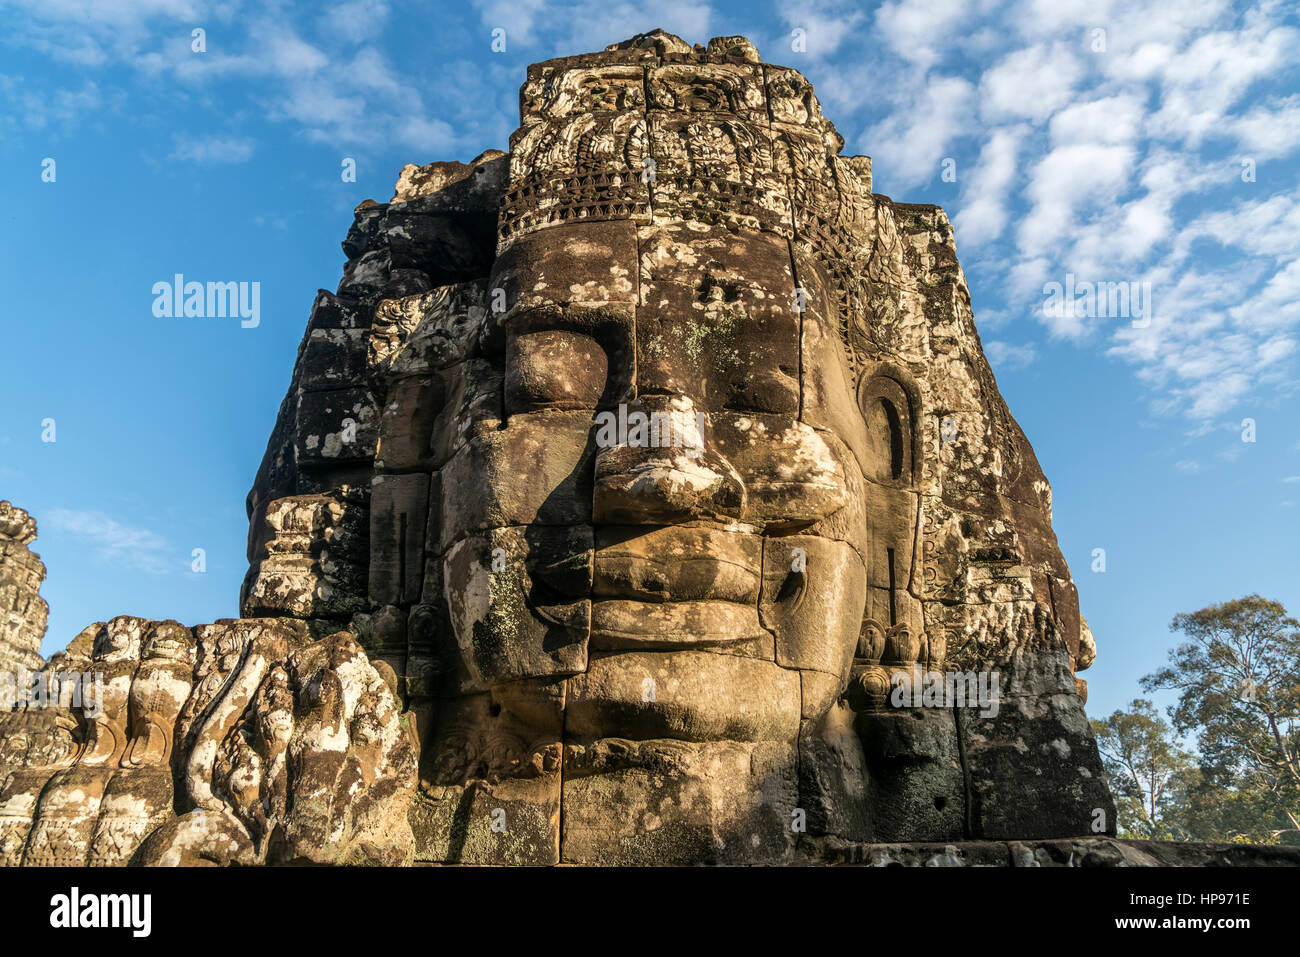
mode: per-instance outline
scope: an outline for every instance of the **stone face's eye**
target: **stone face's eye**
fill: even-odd
[[[593,337],[581,333],[556,330],[544,330],[513,336],[509,343],[506,370],[507,405],[513,412],[545,407],[565,409],[595,408],[605,390],[609,360],[605,350]]]

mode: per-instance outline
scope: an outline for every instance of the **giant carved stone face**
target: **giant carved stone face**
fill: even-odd
[[[944,840],[1026,830],[1010,797],[1052,780],[1031,803],[1044,832],[1075,833],[1097,802],[1093,764],[1069,756],[1090,752],[1073,674],[1093,657],[1073,585],[1050,528],[1050,491],[983,358],[945,214],[872,193],[870,158],[840,156],[843,143],[798,71],[763,63],[743,38],[716,38],[704,49],[656,32],[596,53],[531,66],[509,152],[405,171],[393,204],[359,206],[340,296],[317,300],[320,348],[348,342],[347,295],[375,303],[366,364],[379,410],[369,506],[368,609],[357,627],[370,658],[391,669],[420,740],[420,787],[411,812],[417,860],[482,863],[783,861],[825,836],[852,841]],[[267,525],[287,546],[305,514],[322,515],[334,542],[348,542],[352,491],[306,502],[303,463],[316,454],[331,486],[351,474],[328,461],[347,440],[306,431],[302,423],[365,410],[361,390],[303,392],[298,407],[298,497],[266,505]],[[1019,699],[1013,718],[884,703],[896,674],[943,668],[946,660],[969,672],[1005,668],[999,689]],[[277,569],[269,557],[250,581],[246,610],[283,607]],[[336,618],[348,613],[342,586],[303,602]],[[421,292],[412,266],[461,271]],[[491,255],[484,255],[483,210],[498,227]]]
[[[840,158],[834,129],[806,106],[807,84],[790,70],[766,79],[746,44],[681,74],[651,46],[534,66],[524,90],[524,124],[513,139],[499,246],[474,347],[480,358],[438,394],[449,427],[466,440],[433,480],[443,594],[455,645],[453,696],[425,726],[440,743],[425,744],[425,794],[477,778],[507,792],[526,767],[526,804],[563,804],[563,853],[568,860],[738,860],[779,858],[796,834],[800,736],[820,727],[847,686],[865,619],[916,662],[923,628],[912,588],[917,519],[915,401],[903,368],[853,349],[829,274],[850,273],[871,248],[850,248],[871,193]],[[829,210],[837,246],[801,237],[790,210],[791,176],[834,180],[833,165],[851,198]],[[783,97],[777,112],[791,121],[774,124],[765,103],[774,90]]]

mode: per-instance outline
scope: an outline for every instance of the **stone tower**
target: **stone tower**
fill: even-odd
[[[45,566],[29,546],[37,537],[37,522],[23,510],[6,501],[0,501],[0,670],[12,672],[19,668],[34,670],[43,663],[39,651],[47,626],[49,607],[38,593],[46,574]]]
[[[1050,525],[1050,490],[984,359],[946,214],[872,193],[870,158],[840,156],[843,142],[798,71],[764,63],[744,37],[719,38],[700,48],[658,31],[596,53],[534,64],[520,93],[521,119],[507,155],[489,151],[470,163],[406,168],[391,203],[358,207],[340,289],[319,295],[282,416],[249,502],[253,523],[245,615],[278,611],[358,623],[366,650],[392,667],[421,730],[422,782],[413,813],[419,856],[434,860],[709,860],[734,826],[758,842],[717,860],[779,859],[793,844],[785,816],[802,807],[813,830],[864,841],[1082,833],[1114,821],[1081,702],[1095,648]],[[895,708],[881,700],[902,674],[934,671],[995,683],[1001,708]],[[603,448],[592,424],[619,411],[702,425],[697,458],[624,442]],[[784,729],[722,731],[726,717],[663,704],[665,682],[726,702],[732,693],[779,702],[760,718]],[[645,838],[647,774],[700,810]],[[521,808],[530,826],[494,843],[487,807]],[[661,698],[625,727],[611,718],[638,704],[643,684]],[[717,556],[753,585],[718,590]],[[626,800],[627,833],[609,840],[611,802]],[[667,634],[726,634],[682,650]],[[526,721],[502,699],[531,687]],[[718,793],[764,795],[751,805]],[[283,542],[315,542],[293,554]]]

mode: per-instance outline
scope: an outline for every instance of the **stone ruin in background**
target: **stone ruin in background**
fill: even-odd
[[[30,550],[30,546],[37,536],[37,525],[27,512],[6,501],[0,501],[0,623],[0,671],[11,673],[18,669],[34,670],[41,665],[40,646],[46,632],[49,609],[47,604],[38,594],[47,572],[38,555]]]
[[[1095,648],[1051,526],[1051,493],[1028,442],[1003,402],[982,351],[946,213],[873,193],[870,158],[849,156],[801,73],[764,63],[744,37],[715,38],[704,48],[656,30],[600,52],[530,66],[509,153],[404,169],[390,203],[363,202],[342,246],[348,258],[337,293],[319,292],[249,504],[249,566],[236,619],[190,628],[124,616],[89,627],[45,668],[103,673],[102,708],[25,709],[3,716],[0,857],[4,863],[764,863],[871,860],[879,843],[962,842],[1003,863],[1035,853],[1012,841],[1113,835],[1114,811],[1082,704]],[[7,645],[30,650],[44,625],[39,563],[2,518]],[[890,699],[898,678],[936,672],[983,680],[994,700]],[[681,428],[684,443],[597,432],[603,414]]]

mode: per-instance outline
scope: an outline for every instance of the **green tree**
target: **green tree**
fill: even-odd
[[[1170,664],[1142,680],[1144,690],[1175,690],[1179,698],[1170,713],[1175,734],[1195,733],[1200,759],[1198,778],[1188,786],[1177,818],[1197,839],[1300,843],[1300,625],[1280,603],[1254,595],[1176,616],[1170,627],[1188,638],[1170,653]]]
[[[1119,818],[1117,825],[1121,836],[1160,840],[1167,840],[1185,836],[1176,822],[1182,798],[1189,783],[1194,782],[1196,767],[1192,756],[1178,745],[1170,727],[1147,699],[1135,699],[1128,711],[1118,710],[1105,719],[1091,722],[1116,805]]]

